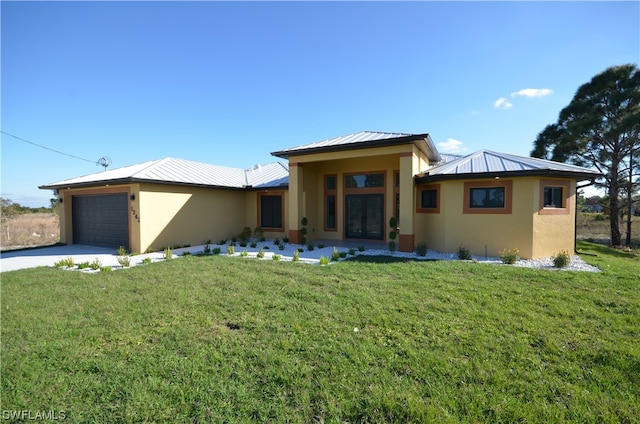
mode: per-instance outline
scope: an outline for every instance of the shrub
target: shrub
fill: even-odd
[[[237,237],[239,241],[244,243],[246,244],[250,238],[252,234],[252,231],[250,227],[245,226],[241,232],[239,233]]]
[[[129,256],[125,255],[123,256],[118,256],[117,259],[118,263],[123,267],[128,267],[131,265],[131,261]]]
[[[204,255],[208,255],[211,254],[211,248],[209,244],[206,244],[204,247],[203,253]]]
[[[101,268],[102,266],[102,264],[100,260],[96,257],[90,264],[90,268],[93,270],[97,270]]]
[[[318,247],[319,249],[323,249],[325,246],[324,244],[320,243],[319,242]]]
[[[309,251],[313,251],[314,249],[315,248],[313,243],[311,241],[307,246],[307,250]]]
[[[257,253],[257,258],[261,259],[264,258],[264,254],[265,256],[263,249],[260,249]]]
[[[217,247],[213,249],[212,253],[215,255],[219,255],[221,252],[221,248],[219,247]]]
[[[297,251],[301,253],[305,252],[304,251],[304,248],[298,248]]]
[[[339,257],[342,258],[346,258],[347,254],[347,252],[339,252]]]
[[[191,252],[189,251],[184,251],[183,253],[182,251],[182,256],[187,256],[191,255]]]
[[[277,254],[275,254],[272,256],[272,260],[277,261],[279,261],[281,259],[281,255]]]
[[[519,250],[516,248],[512,249],[506,249],[500,252],[500,256],[501,260],[504,264],[513,264],[518,260],[519,254]]]
[[[168,247],[164,249],[164,259],[167,260],[171,259],[173,258],[173,254],[171,249],[172,248]]]
[[[87,261],[86,261],[78,264],[78,269],[85,269],[90,267],[90,263]]]
[[[243,250],[240,254],[240,256],[245,257],[249,256],[248,255],[248,254],[247,250]]]
[[[321,256],[319,260],[321,266],[322,265],[328,265],[330,261],[329,258],[322,256]]]
[[[286,237],[283,237],[282,241],[285,243],[289,243],[289,238],[285,236]]]
[[[231,243],[234,244],[236,243],[238,239],[236,238],[238,237],[234,236],[231,239]]]
[[[293,254],[293,261],[295,262],[299,261],[299,251],[296,249]]]
[[[278,245],[280,244],[280,240],[279,238],[275,238],[273,243],[275,244],[273,245]]]
[[[103,272],[110,272],[112,271],[112,267],[110,266],[102,266],[104,267],[100,267],[100,271]]]
[[[143,259],[141,263],[144,264],[150,264],[152,263],[152,259],[149,257],[147,257]]]
[[[396,243],[395,241],[390,241],[388,244],[389,248],[389,252],[390,251],[392,252],[396,250]]]
[[[60,260],[60,261],[54,263],[54,266],[59,267],[65,267],[72,268],[75,266],[75,262],[73,258],[72,257],[68,257],[68,258]]]
[[[143,252],[146,254],[153,253],[154,251],[153,247],[151,246],[150,246]]]
[[[220,245],[224,245],[228,242],[227,241],[226,239],[223,239],[217,242],[219,243],[216,244]]]
[[[348,254],[353,256],[353,254],[354,256],[356,252],[355,248],[351,247],[352,248],[349,248]]]
[[[357,248],[359,252],[361,252],[365,251],[365,246],[363,245],[359,245]]]
[[[257,239],[262,240],[264,237],[264,231],[260,226],[256,226],[254,229],[254,235]]]
[[[570,260],[570,256],[568,252],[569,251],[563,250],[556,255],[552,258],[554,266],[554,267],[559,268],[563,268],[569,265]]]
[[[252,248],[256,248],[257,247],[257,243],[254,241],[253,240],[250,244],[251,249]]]
[[[333,250],[331,257],[331,260],[334,261],[338,261],[340,257],[339,254],[339,253],[336,247],[334,247]]]
[[[124,246],[119,246],[117,251],[117,255],[120,256],[126,256],[127,254],[127,252]]]
[[[469,260],[472,258],[468,247],[464,245],[460,245],[457,253],[458,259],[463,260]]]
[[[231,245],[227,247],[227,254],[230,255],[234,255],[235,251],[234,245]]]
[[[423,242],[418,243],[416,246],[415,251],[418,256],[422,256],[422,257],[426,256],[427,252],[427,243],[423,241]]]
[[[278,246],[279,250],[283,250],[285,249],[285,245],[284,243],[280,243]]]

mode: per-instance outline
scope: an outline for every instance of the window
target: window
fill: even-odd
[[[432,184],[434,185],[423,186],[417,187],[417,212],[424,213],[440,213],[440,184]]]
[[[282,194],[259,194],[259,209],[260,226],[265,229],[283,229],[282,202]]]
[[[505,191],[504,187],[497,187],[493,188],[471,188],[470,195],[470,199],[469,208],[504,208],[505,204]]]
[[[336,185],[337,177],[334,175],[325,176],[325,190],[324,188],[325,196],[325,230],[331,231],[335,231],[337,228],[337,222],[336,218],[337,214],[337,209],[336,200],[337,196]]]
[[[550,207],[554,208],[558,207],[559,208],[563,207],[564,201],[563,191],[563,187],[544,187],[543,194],[544,199],[543,206],[544,208]]]
[[[384,173],[377,173],[373,174],[354,174],[345,176],[345,188],[375,188],[384,187]]]
[[[558,215],[569,214],[570,184],[569,180],[540,180],[540,201],[539,214],[544,215]]]
[[[513,182],[496,179],[495,181],[477,182],[464,182],[464,196],[463,213],[468,214],[511,214],[512,210],[512,192]]]

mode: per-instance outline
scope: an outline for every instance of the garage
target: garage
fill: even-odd
[[[128,197],[126,193],[115,193],[111,194],[72,196],[72,213],[73,243],[111,247],[123,246],[129,250]]]

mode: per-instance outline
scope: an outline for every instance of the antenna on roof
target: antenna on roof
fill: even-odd
[[[106,171],[108,166],[110,166],[112,162],[110,158],[107,156],[105,156],[100,158],[96,161],[96,165],[101,166],[103,166],[105,171]]]

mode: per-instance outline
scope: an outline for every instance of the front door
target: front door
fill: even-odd
[[[346,226],[345,237],[347,238],[368,239],[383,240],[384,236],[384,194],[358,194],[356,195],[345,195],[345,201]]]

